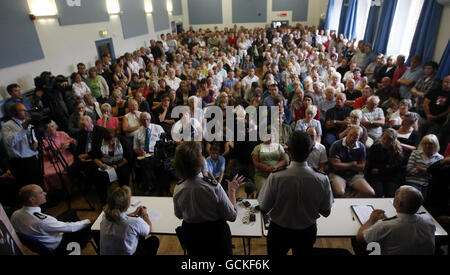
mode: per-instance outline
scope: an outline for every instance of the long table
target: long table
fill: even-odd
[[[321,216],[317,221],[317,237],[328,238],[347,238],[356,236],[357,233],[361,225],[351,208],[352,205],[372,205],[376,209],[384,210],[387,217],[392,217],[397,214],[393,205],[393,198],[379,198],[361,199],[351,198],[349,199],[335,199],[334,203],[331,210],[331,214],[326,218]],[[442,227],[429,213],[422,205],[418,212],[425,212],[425,214],[430,216],[435,224],[436,228],[435,236],[439,237],[443,236],[447,236],[447,232]],[[267,231],[263,222],[263,232],[264,236],[267,236]]]
[[[182,224],[182,220],[177,218],[174,213],[173,198],[169,197],[136,197],[131,198],[131,203],[132,205],[139,200],[141,204],[130,207],[127,211],[127,213],[133,212],[139,205],[147,207],[150,211],[154,210],[160,213],[161,215],[158,220],[154,222],[152,220],[152,234],[161,235],[176,235],[175,229]],[[248,242],[248,254],[250,254],[251,243],[249,238],[258,238],[262,236],[262,220],[260,212],[255,213],[256,217],[255,222],[244,224],[242,220],[247,215],[249,210],[239,203],[238,204],[237,219],[233,222],[228,222],[232,236],[233,237],[239,237],[243,238],[244,250],[244,254],[247,254],[245,242],[246,238]],[[90,229],[93,231],[100,231],[100,224],[104,216],[104,212],[102,212]],[[257,200],[247,200],[253,206],[258,205]]]

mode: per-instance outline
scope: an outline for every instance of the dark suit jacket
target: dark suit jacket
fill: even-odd
[[[77,157],[81,154],[87,153],[88,154],[90,158],[94,159],[95,158],[101,157],[101,152],[100,150],[102,143],[104,137],[107,133],[106,129],[100,126],[94,125],[91,138],[91,149],[89,152],[85,152],[85,150],[87,142],[87,132],[84,130],[80,130],[77,140],[77,146],[75,152],[75,156]]]

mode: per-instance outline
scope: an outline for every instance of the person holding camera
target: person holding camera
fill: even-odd
[[[10,107],[10,112],[12,115],[12,119],[8,121],[3,125],[2,130],[3,142],[10,159],[11,169],[12,175],[16,178],[16,182],[21,186],[28,184],[35,184],[43,187],[43,176],[38,157],[38,142],[34,134],[33,127],[31,124],[32,120],[28,115],[27,107],[21,103],[13,103]]]
[[[150,123],[151,121],[151,115],[146,112],[142,112],[139,118],[141,127],[137,130],[133,142],[133,147],[134,151],[137,155],[137,175],[139,179],[138,181],[143,183],[148,184],[148,193],[152,192],[155,188],[155,181],[156,177],[153,169],[156,164],[154,155],[156,142],[160,140],[161,135],[165,133],[162,127],[158,125]]]

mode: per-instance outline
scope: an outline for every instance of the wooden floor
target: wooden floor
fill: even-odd
[[[176,236],[162,235],[157,235],[160,241],[160,245],[157,255],[183,255],[183,251]],[[315,247],[324,248],[343,248],[348,250],[353,253],[350,240],[345,238],[338,239],[326,238],[318,238],[315,244]],[[94,205],[97,211],[76,211],[80,219],[90,219],[93,223],[101,212],[101,206],[93,190],[87,197],[90,202]],[[266,241],[265,237],[251,239],[251,255],[267,255],[266,245]],[[56,216],[65,212],[68,208],[67,200],[64,200],[54,207],[46,209],[45,212],[51,215]],[[72,201],[72,208],[77,209],[84,209],[89,207],[85,199],[79,194],[74,194]],[[235,255],[244,255],[243,238],[233,238],[232,242],[234,246],[233,253]],[[82,255],[96,255],[96,253],[92,246],[89,243],[82,251]],[[238,192],[238,197],[246,198],[246,195],[242,187]],[[35,254],[26,248],[25,248],[27,254]],[[136,195],[143,195],[137,189]]]

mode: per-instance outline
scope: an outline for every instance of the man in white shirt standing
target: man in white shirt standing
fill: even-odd
[[[14,228],[18,233],[35,238],[40,242],[48,249],[52,251],[56,254],[67,254],[67,245],[72,242],[78,243],[82,249],[90,241],[90,229],[91,221],[87,219],[80,222],[74,210],[69,210],[57,219],[49,215],[42,213],[40,206],[47,202],[45,193],[40,186],[31,184],[22,187],[19,192],[19,197],[23,205],[22,208],[14,212],[11,218],[11,222]],[[63,222],[62,220],[68,221]]]
[[[250,68],[248,71],[248,75],[247,76],[243,78],[242,83],[242,87],[244,91],[246,91],[250,88],[252,83],[254,82],[258,82],[259,84],[259,77],[255,75],[255,70],[254,68]]]

